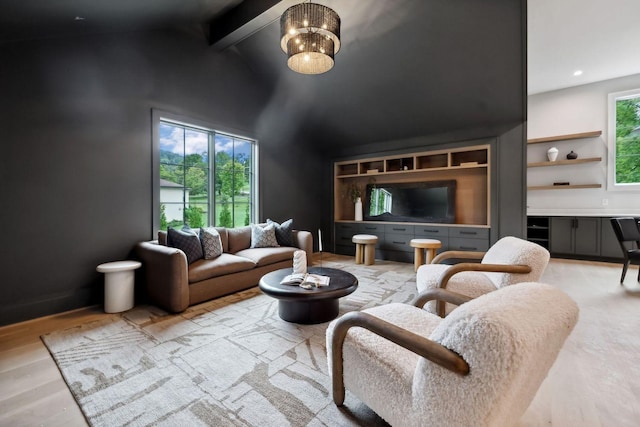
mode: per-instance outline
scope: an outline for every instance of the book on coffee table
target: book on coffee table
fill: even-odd
[[[330,278],[331,277],[317,274],[299,273],[294,273],[284,277],[280,283],[287,285],[309,285],[317,287],[329,285]]]

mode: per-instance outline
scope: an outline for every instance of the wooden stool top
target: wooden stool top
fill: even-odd
[[[378,237],[374,235],[361,234],[357,234],[352,237],[352,242],[358,244],[373,244],[377,243],[378,239]]]
[[[441,247],[442,245],[441,241],[434,239],[411,239],[410,244],[411,247],[418,248],[432,249],[436,248],[436,249]]]

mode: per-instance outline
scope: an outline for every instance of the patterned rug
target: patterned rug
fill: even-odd
[[[285,322],[278,317],[277,300],[264,295],[257,287],[195,306],[178,315],[171,315],[153,306],[141,306],[124,313],[111,315],[102,320],[41,336],[91,426],[335,426],[385,425],[384,421],[354,397],[347,394],[346,406],[338,409],[332,402],[326,357],[325,331],[328,324],[301,325]],[[340,313],[392,302],[409,302],[416,294],[415,277],[412,264],[378,261],[372,266],[355,265],[350,257],[324,255],[323,266],[347,270],[359,279],[359,287],[354,293],[340,300]]]

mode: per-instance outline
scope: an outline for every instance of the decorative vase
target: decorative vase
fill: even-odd
[[[552,161],[550,162],[556,161],[558,154],[558,149],[555,147],[551,147],[547,152],[547,156],[549,161]]]
[[[294,251],[293,260],[293,273],[301,273],[303,274],[307,272],[307,265],[306,252],[301,250]]]
[[[360,197],[359,196],[356,200],[355,205],[355,221],[362,221],[363,219],[362,201]]]
[[[570,160],[576,159],[578,158],[578,154],[573,151],[572,151],[566,155],[566,158]]]

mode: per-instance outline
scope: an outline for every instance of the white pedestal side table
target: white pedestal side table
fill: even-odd
[[[96,269],[98,272],[105,273],[105,280],[104,299],[105,297],[104,309],[106,313],[115,313],[125,311],[131,309],[134,305],[134,285],[135,281],[134,270],[141,267],[141,263],[137,261],[116,261],[100,264]]]

